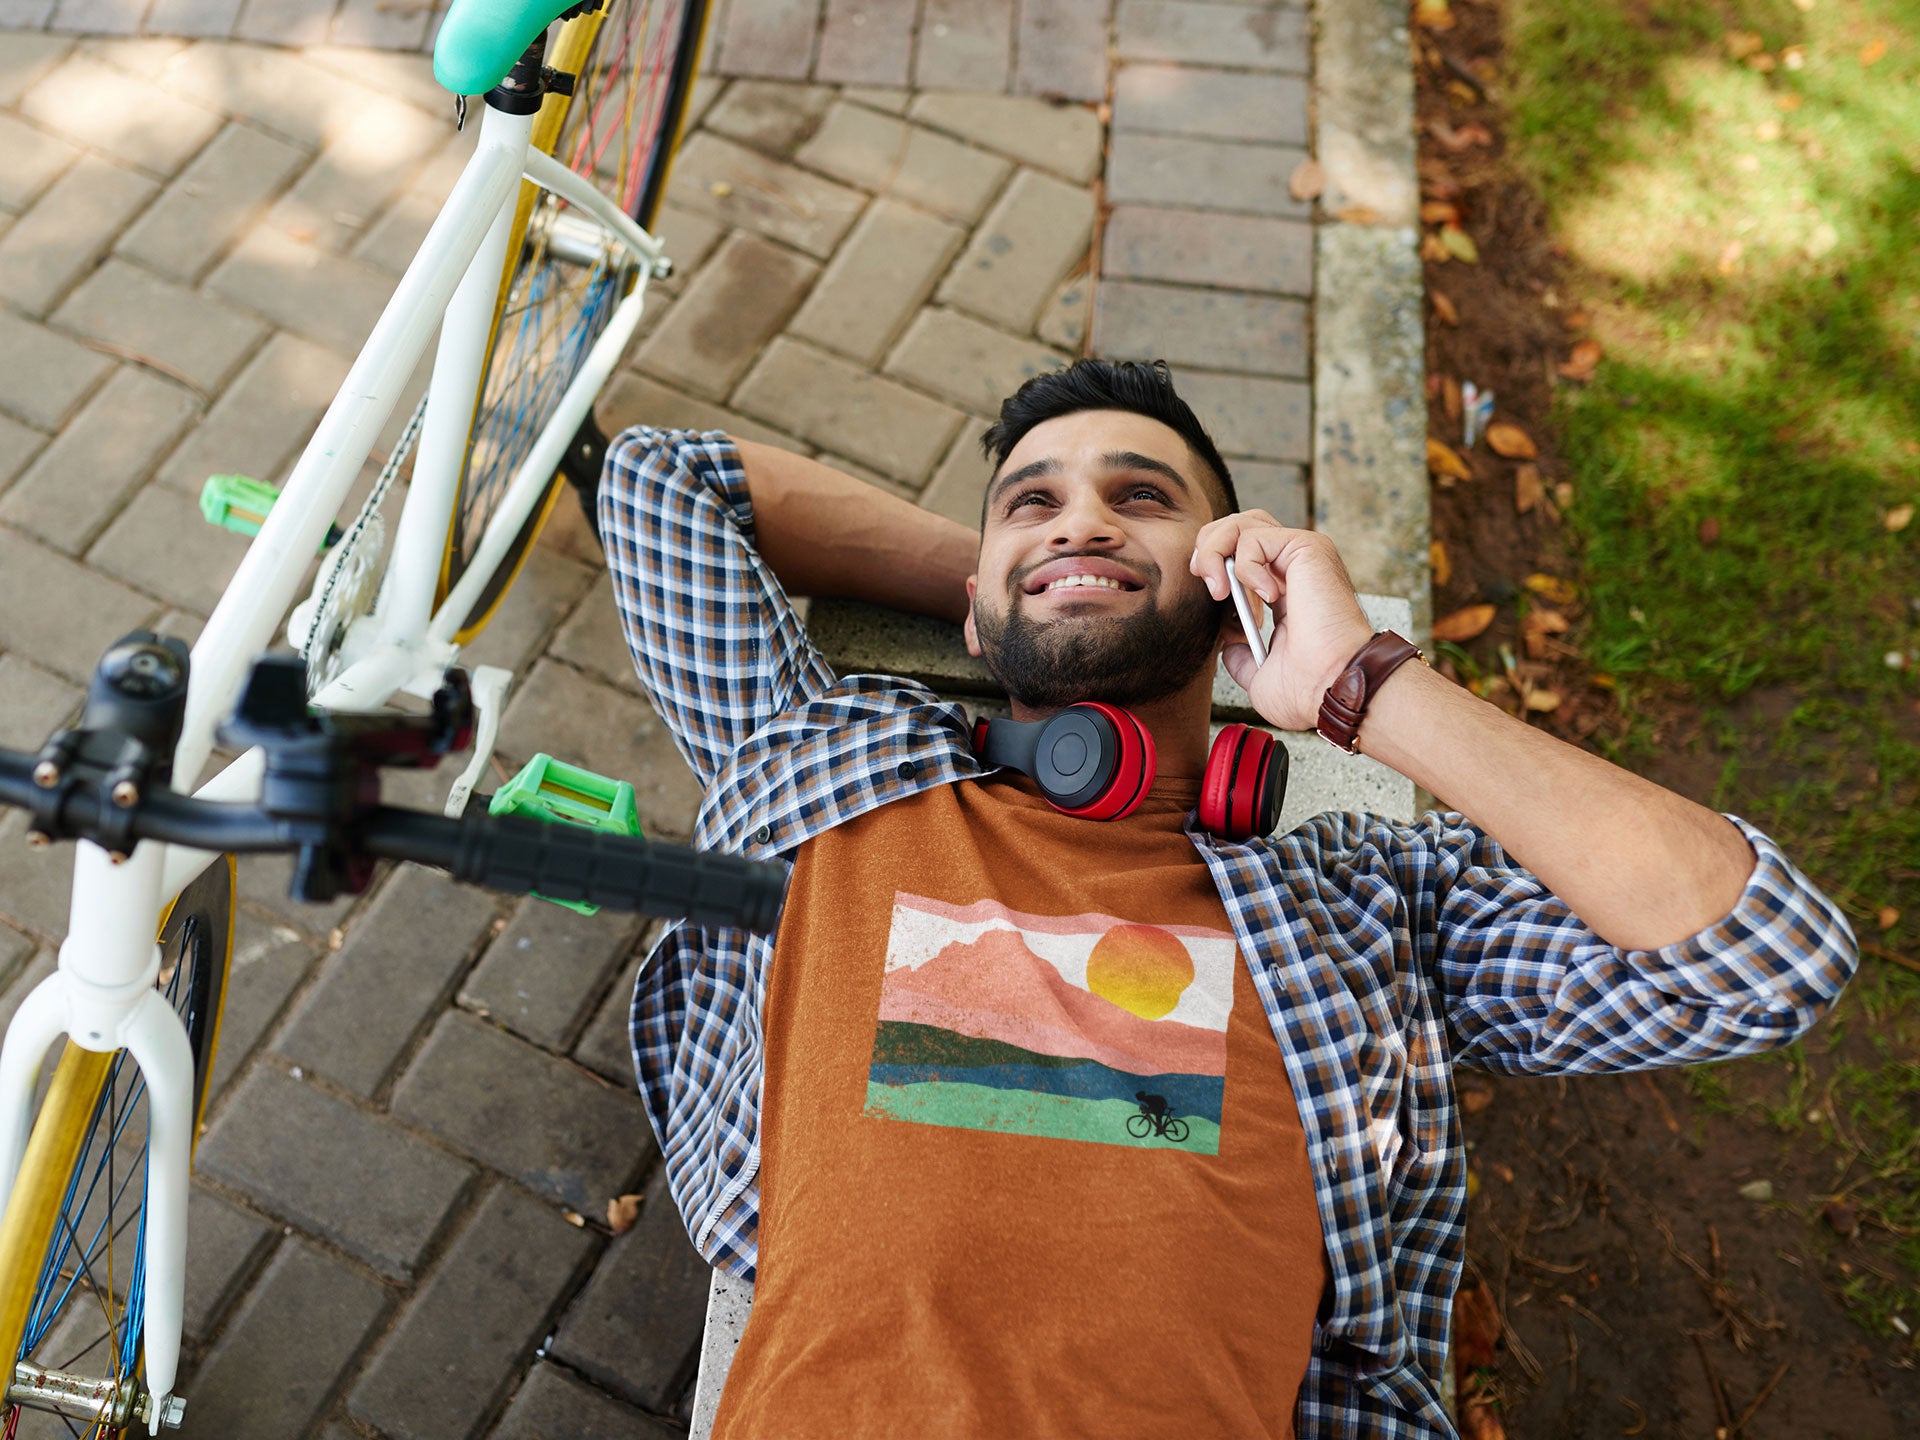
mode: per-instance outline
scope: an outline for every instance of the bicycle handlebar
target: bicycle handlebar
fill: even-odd
[[[772,934],[783,906],[788,873],[783,865],[645,839],[608,835],[522,817],[469,814],[458,819],[374,804],[358,812],[348,824],[350,846],[371,857],[416,862],[449,871],[455,879],[505,893],[533,893],[651,916],[688,919],[697,925],[734,926]],[[52,839],[96,838],[108,831],[215,852],[278,853],[295,851],[313,839],[306,826],[270,815],[258,806],[198,800],[163,788],[139,796],[130,807],[116,807],[95,788],[61,787],[51,825],[41,827]],[[53,793],[34,783],[35,755],[0,749],[0,806],[15,805],[41,815]]]

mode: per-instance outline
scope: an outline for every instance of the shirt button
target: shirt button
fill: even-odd
[[[770,841],[772,833],[771,825],[763,824],[754,833],[754,839],[758,842],[763,844]]]
[[[896,775],[903,780],[911,780],[917,773],[918,767],[915,761],[909,760],[903,760],[896,768]]]

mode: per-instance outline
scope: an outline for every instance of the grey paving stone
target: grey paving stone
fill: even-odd
[[[132,170],[90,154],[71,166],[0,239],[0,297],[29,314],[41,314],[95,262],[126,224],[159,191],[156,183]]]
[[[681,1440],[683,1429],[619,1402],[553,1364],[537,1363],[516,1392],[500,1425],[491,1432],[490,1440]]]
[[[278,1227],[224,1199],[201,1184],[191,1186],[188,1214],[188,1244],[183,1330],[188,1341],[199,1342],[209,1335],[239,1288],[250,1275],[262,1251]]]
[[[1066,366],[1068,358],[1033,340],[1017,337],[952,310],[929,306],[918,315],[887,361],[888,372],[934,392],[980,416],[997,416],[1002,401],[1027,378]]]
[[[561,1326],[552,1349],[553,1356],[594,1382],[657,1413],[676,1400],[691,1376],[703,1328],[711,1270],[691,1244],[660,1171],[648,1186],[636,1227],[615,1240]]]
[[[1114,134],[1106,195],[1114,203],[1166,204],[1284,216],[1305,220],[1311,217],[1311,205],[1292,199],[1287,182],[1307,153],[1298,147],[1264,146],[1191,137],[1121,131]]]
[[[761,3],[730,5],[720,28],[716,68],[719,73],[803,80],[810,73],[819,21],[820,0],[765,0]]]
[[[669,196],[675,204],[730,226],[754,230],[823,259],[839,244],[865,204],[865,196],[853,190],[718,136],[698,132],[681,148],[669,184]]]
[[[209,475],[238,473],[272,483],[279,481],[318,422],[349,370],[348,359],[293,335],[276,332],[226,389],[189,435],[167,458],[155,475],[159,482],[196,498]]]
[[[1272,4],[1253,7],[1234,4],[1197,3],[1193,0],[1120,0],[1115,26],[1115,49],[1122,59],[1230,66],[1251,70],[1277,70],[1306,75],[1310,68],[1309,32],[1305,8]]]
[[[1310,363],[1310,305],[1304,301],[1233,291],[1211,290],[1111,279],[1100,284],[1096,305],[1093,346],[1098,354],[1115,359],[1165,359],[1172,364],[1209,369],[1306,378]]]
[[[146,477],[199,413],[200,401],[184,387],[130,364],[117,370],[0,501],[0,518],[67,552],[78,554]]]
[[[987,421],[970,417],[957,434],[919,501],[922,506],[974,529],[979,529],[986,486],[993,469],[991,462],[983,457],[980,443]]]
[[[84,690],[20,656],[0,653],[0,748],[38,750],[57,726],[77,717]],[[0,961],[4,960],[5,947],[4,936],[0,934]]]
[[[1176,208],[1127,205],[1113,208],[1103,236],[1103,274],[1112,277],[1165,281],[1306,296],[1313,294],[1313,232],[1310,224],[1298,221]]]
[[[926,0],[915,58],[914,84],[919,88],[973,91],[1003,91],[1008,85],[1012,60],[1013,0]]]
[[[32,954],[24,965],[12,971],[10,980],[0,990],[0,1033],[4,1033],[3,1027],[9,1024],[20,1005],[34,988],[57,968],[57,957],[52,947]],[[19,932],[0,926],[0,944],[10,945],[17,944],[20,938]],[[18,842],[17,833],[11,838]]]
[[[798,449],[806,448],[797,438],[743,414],[667,387],[654,379],[631,371],[616,374],[597,403],[596,412],[604,432],[611,436],[632,425],[643,424],[672,429],[721,430],[738,437]]]
[[[433,77],[431,54],[372,51],[360,45],[340,42],[305,47],[298,53],[303,62],[409,103],[434,116],[452,116],[452,99]]]
[[[642,927],[642,918],[604,910],[590,917],[531,896],[520,903],[508,927],[492,941],[459,989],[459,1003],[484,1013],[493,1022],[546,1049],[565,1051],[588,1007],[599,996],[611,970],[629,952]]]
[[[0,207],[16,210],[26,209],[82,152],[77,145],[35,125],[29,124],[10,114],[0,112],[0,153],[7,157],[6,164],[0,168]]]
[[[620,625],[609,578],[603,573],[557,634],[548,649],[550,655],[633,694],[642,692]]]
[[[535,547],[495,613],[479,636],[461,651],[462,666],[494,665],[517,673],[524,670],[563,617],[581,597],[593,579],[593,572],[586,566],[542,544]]]
[[[222,122],[217,114],[84,54],[72,54],[35,84],[19,101],[22,115],[79,144],[88,145],[159,175],[172,175],[212,137]]]
[[[378,1116],[371,1115],[263,1064],[244,1077],[200,1144],[198,1165],[211,1180],[247,1195],[264,1209],[336,1245],[390,1278],[403,1279],[413,1274],[431,1240],[472,1179],[472,1168]]]
[[[894,115],[904,115],[911,97],[906,89],[898,87],[848,85],[840,88],[839,95],[846,100]]]
[[[1081,353],[1087,341],[1092,297],[1091,258],[1089,254],[1086,262],[1061,283],[1044,307],[1034,327],[1035,335],[1045,343],[1074,355]]]
[[[595,1248],[594,1239],[512,1185],[498,1185],[489,1193],[414,1297],[349,1395],[352,1415],[397,1440],[438,1440],[472,1434],[511,1386],[511,1378],[542,1340],[562,1298]]]
[[[90,565],[195,614],[209,616],[246,552],[247,539],[207,524],[194,500],[164,487],[150,485],[138,492],[85,556]]]
[[[904,87],[909,81],[918,0],[826,0],[814,71],[815,78],[826,82]]]
[[[48,24],[51,29],[94,35],[130,35],[138,32],[146,6],[144,0],[60,0]]]
[[[49,438],[43,433],[0,414],[0,493],[20,473]]]
[[[154,0],[148,11],[146,24],[149,31],[189,37],[225,37],[230,35],[244,0]]]
[[[171,58],[185,48],[187,41],[177,37],[150,35],[143,36],[93,36],[81,41],[79,50],[129,73],[151,79],[161,73]]]
[[[1030,96],[936,93],[915,96],[909,113],[914,121],[957,136],[1021,162],[1052,172],[1078,184],[1089,182],[1099,173],[1104,139],[1100,121],[1092,108],[1077,104],[1053,104]]]
[[[0,994],[7,993],[22,968],[34,952],[34,943],[26,934],[0,924]]]
[[[758,236],[740,233],[729,236],[687,287],[670,314],[638,348],[635,365],[686,390],[723,400],[760,350],[793,313],[819,273],[819,264]]]
[[[936,292],[938,299],[1015,331],[1028,331],[1062,279],[1086,256],[1094,214],[1093,197],[1086,190],[1037,171],[1022,169],[1013,179]]]
[[[539,660],[510,703],[501,725],[498,749],[516,767],[540,752],[633,785],[642,826],[650,837],[683,840],[690,836],[700,799],[699,785],[676,749],[670,733],[647,701],[617,690],[545,658]]]
[[[393,5],[387,0],[343,0],[332,17],[327,33],[329,41],[336,45],[396,49],[416,49],[422,45],[435,10],[425,5],[406,8]]]
[[[27,820],[24,812],[10,808],[0,812],[0,918],[51,941],[64,937],[69,925],[73,855],[70,845],[31,850],[25,843]]]
[[[657,923],[634,948],[634,954],[601,1002],[572,1052],[575,1060],[593,1070],[622,1090],[632,1093],[637,1092],[637,1079],[630,1046],[629,1023],[635,978],[655,942],[658,932]]]
[[[116,638],[152,619],[161,608],[154,602],[10,530],[0,527],[0,646],[83,685],[102,654]]]
[[[305,1241],[295,1237],[284,1242],[193,1379],[185,1425],[179,1433],[189,1440],[302,1440],[356,1354],[385,1312],[389,1300],[383,1286]]]
[[[1265,509],[1283,525],[1295,528],[1309,528],[1311,524],[1307,478],[1304,466],[1249,460],[1235,460],[1228,463],[1242,509]]]
[[[445,1004],[458,975],[492,927],[497,910],[491,895],[419,867],[402,865],[348,932],[345,945],[322,965],[320,978],[273,1046],[276,1053],[358,1096],[372,1097],[415,1036]]]
[[[1108,29],[1112,0],[1049,0],[1044,4],[1022,4],[1019,11],[1015,50],[1016,66],[1013,88],[1020,94],[1064,97],[1069,100],[1099,102],[1105,99],[1108,76]]]
[[[856,457],[901,481],[915,486],[924,480],[960,423],[962,413],[813,347],[781,337],[772,342],[735,394],[736,404],[791,431],[814,444]]]
[[[35,427],[48,432],[57,430],[74,405],[114,367],[114,360],[40,324],[0,308],[0,405]]]
[[[437,1135],[458,1150],[583,1214],[603,1215],[608,1199],[629,1192],[656,1155],[651,1133],[638,1097],[612,1089],[584,1069],[541,1051],[479,1019],[457,1010],[442,1014],[427,1043],[396,1087],[392,1104],[394,1118]]]
[[[677,294],[710,255],[727,232],[726,228],[712,219],[677,206],[663,203],[652,233],[661,239],[674,268],[672,274],[657,283],[667,295]]]
[[[201,153],[194,158],[154,204],[125,231],[116,245],[117,252],[173,278],[191,282],[219,255],[225,252],[239,234],[310,157],[308,151],[247,124],[226,124]]]
[[[7,28],[16,32],[0,50],[0,107],[13,107],[30,86],[75,48],[75,43],[70,37],[48,34],[26,33],[35,28],[23,12],[18,22],[9,21]]]
[[[51,17],[56,0],[5,0],[0,5],[0,27],[9,30],[37,29],[45,25]]]
[[[268,227],[257,227],[247,233],[232,254],[212,271],[205,283],[206,290],[235,304],[265,316],[277,325],[342,354],[357,354],[394,289],[395,277],[359,260],[333,255]]]
[[[324,42],[330,38],[328,33],[331,5],[319,6],[300,0],[246,0],[234,25],[234,38],[295,46]]]
[[[814,132],[836,95],[830,86],[747,80],[732,81],[701,122],[703,127],[779,157],[790,158],[796,148]]]
[[[884,196],[875,200],[831,261],[789,327],[790,333],[870,365],[877,362],[930,292],[966,234],[960,226]]]
[[[263,1035],[277,1020],[293,992],[312,970],[319,951],[295,931],[262,920],[241,909],[236,918],[233,954],[222,1011],[218,1050],[209,1088],[209,1100],[224,1094],[234,1077],[254,1053]]]
[[[1301,77],[1164,64],[1129,64],[1116,75],[1113,108],[1113,129],[1183,134],[1300,146],[1308,140],[1308,82]]]
[[[288,192],[269,209],[266,221],[294,238],[330,251],[344,250],[444,142],[451,123],[399,101],[382,99],[358,114],[348,126],[333,136]]]
[[[266,326],[215,299],[177,284],[118,258],[110,258],[72,293],[53,315],[54,323],[77,334],[118,346],[166,366],[201,391],[215,392],[266,333]]]
[[[1004,160],[926,129],[854,104],[836,104],[814,136],[798,151],[798,161],[868,190],[880,191],[963,221],[975,221],[1002,184],[1010,168]]]
[[[295,900],[288,893],[293,863],[291,857],[267,855],[241,856],[239,863],[241,899],[297,930],[311,935],[325,936],[347,916],[361,897],[346,894],[324,904],[314,904]]]
[[[1310,458],[1311,430],[1311,388],[1303,381],[1175,370],[1176,387],[1210,431],[1223,455],[1304,462]]]
[[[317,148],[351,121],[360,110],[379,97],[377,88],[305,59],[301,53],[280,47],[223,40],[198,41],[169,62],[158,83],[168,92],[189,98],[217,94],[220,108],[229,117],[246,119],[306,147]]]

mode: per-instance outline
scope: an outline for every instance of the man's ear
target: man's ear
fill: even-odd
[[[963,629],[966,646],[971,657],[980,658],[983,652],[979,642],[975,623],[973,606],[977,590],[977,574],[968,576],[966,585],[969,602],[967,614],[963,623]]]

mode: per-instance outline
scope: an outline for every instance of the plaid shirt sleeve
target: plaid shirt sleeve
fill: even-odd
[[[810,640],[787,595],[754,550],[754,523],[745,472],[737,450],[723,432],[671,432],[638,426],[623,433],[609,450],[598,511],[618,608],[639,678],[704,790],[728,758],[768,719],[829,689],[837,678]]]
[[[1497,1072],[1532,1075],[1606,1072],[1725,1059],[1785,1045],[1811,1027],[1834,1002],[1858,963],[1856,940],[1845,918],[1763,832],[1729,814],[1751,845],[1757,862],[1733,911],[1695,935],[1654,950],[1622,950],[1599,937],[1532,874],[1512,861],[1499,843],[1456,813],[1435,812],[1408,827],[1394,864],[1405,892],[1414,949],[1441,993],[1456,1062]]]

